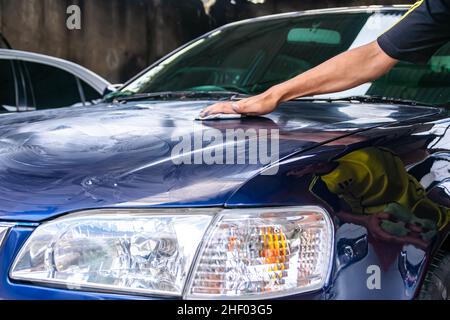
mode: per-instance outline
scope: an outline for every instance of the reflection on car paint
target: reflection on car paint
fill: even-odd
[[[320,179],[331,193],[337,195],[344,204],[345,212],[367,217],[366,226],[375,237],[388,241],[394,241],[407,244],[411,243],[425,249],[440,228],[445,227],[450,217],[450,210],[431,201],[427,196],[425,190],[413,176],[407,173],[401,159],[391,151],[385,148],[369,147],[351,152],[335,160],[336,166],[332,171],[314,178],[311,189],[314,193],[314,185]]]
[[[442,152],[438,152],[433,154],[421,163],[415,166],[408,171],[412,174],[418,179],[423,187],[428,191],[436,187],[442,188],[450,197],[450,153]]]
[[[340,138],[346,143],[357,142],[352,136],[341,137],[346,134],[373,127],[371,122],[354,124],[347,122],[355,117],[365,118],[359,110],[367,104],[290,102],[284,105],[270,116],[203,124],[193,121],[200,111],[212,101],[156,101],[145,104],[141,102],[124,104],[101,104],[93,107],[61,109],[10,115],[0,120],[0,179],[2,186],[0,190],[0,216],[6,219],[35,220],[45,219],[70,211],[94,207],[144,205],[222,205],[236,189],[261,169],[260,164],[214,165],[202,165],[180,166],[173,163],[170,152],[175,142],[171,138],[211,129],[224,131],[229,128],[280,129],[280,157],[284,158],[294,153]],[[414,116],[435,114],[437,109],[409,106],[378,105],[378,109],[387,109],[392,119],[403,120]]]
[[[273,186],[269,177],[256,177],[239,190],[236,195],[228,200],[229,205],[253,201],[252,190],[259,188],[259,200],[268,198],[267,204],[274,203],[307,203],[323,205],[336,217],[336,262],[327,297],[340,299],[357,298],[356,292],[361,292],[364,288],[359,288],[340,290],[340,283],[356,281],[364,281],[365,273],[364,268],[376,262],[382,269],[383,279],[391,284],[396,282],[395,271],[404,284],[403,297],[413,298],[423,276],[428,256],[441,244],[449,230],[448,224],[450,201],[447,193],[449,184],[448,169],[444,164],[448,159],[450,145],[429,149],[431,142],[444,141],[450,132],[441,129],[433,131],[434,125],[443,126],[442,120],[420,124],[415,124],[376,128],[369,131],[356,133],[348,140],[344,138],[329,142],[309,152],[303,152],[283,160],[278,177],[279,181]],[[384,198],[380,192],[379,202],[368,206],[372,213],[362,214],[362,205],[356,201],[353,209],[338,192],[332,193],[321,177],[331,173],[339,166],[338,160],[354,152],[350,160],[364,149],[367,154],[383,159],[394,174],[387,175],[380,181],[394,181],[387,188],[391,193]],[[361,259],[350,259],[338,254],[343,252],[342,244],[354,240],[367,235],[368,247],[368,256],[360,255]],[[386,290],[394,290],[383,284],[384,295],[371,290],[367,292],[368,297],[378,298],[399,297],[397,292]],[[360,226],[359,232],[347,232],[343,236],[340,231],[347,225]],[[380,175],[379,169],[371,162],[372,156],[362,164]],[[310,194],[315,198],[310,198],[304,191],[305,185],[309,185]],[[336,188],[341,187],[332,181],[328,183]],[[355,273],[354,264],[358,265],[357,269],[361,274]],[[283,186],[283,194],[276,191]],[[407,249],[407,257],[400,254]],[[390,204],[388,199],[395,200]]]
[[[423,240],[424,230],[417,230],[414,237],[404,237],[397,243],[376,237],[373,231],[383,221],[398,223],[392,219],[378,219],[377,210],[390,209],[392,216],[406,214],[412,220],[424,218],[422,214],[416,217],[413,208],[419,201],[429,204],[431,209],[424,217],[435,224],[436,210],[450,205],[440,192],[447,179],[441,166],[443,159],[448,159],[444,145],[432,150],[427,147],[438,137],[445,142],[446,130],[432,131],[435,124],[443,128],[443,123],[431,122],[442,117],[433,109],[410,106],[387,106],[391,118],[404,122],[400,125],[370,121],[365,123],[353,117],[364,119],[363,109],[366,104],[290,102],[266,117],[251,117],[241,120],[200,124],[200,130],[225,130],[229,128],[275,128],[280,130],[280,167],[276,176],[263,176],[259,174],[261,167],[253,165],[221,166],[175,166],[170,160],[171,136],[193,134],[194,119],[200,110],[211,101],[184,101],[180,102],[156,102],[120,105],[105,104],[83,109],[82,112],[68,109],[12,115],[0,125],[1,164],[0,178],[2,182],[0,218],[33,221],[48,219],[68,211],[94,207],[128,206],[264,206],[309,204],[324,206],[331,215],[336,227],[336,250],[335,264],[326,290],[317,294],[316,298],[359,298],[363,293],[366,298],[393,298],[404,299],[413,297],[425,271],[426,258],[438,242]],[[405,191],[407,196],[394,199],[401,202],[401,206],[392,205],[384,198],[374,204],[366,204],[371,214],[361,214],[363,206],[354,205],[355,213],[338,192],[333,193],[321,177],[331,173],[339,167],[339,159],[346,159],[365,152],[373,157],[381,158],[381,163],[401,171],[402,182],[387,186],[387,190]],[[370,290],[365,286],[367,267],[378,264],[382,273],[382,286],[380,290]],[[426,117],[426,125],[407,120],[419,116]],[[425,181],[437,181],[423,187],[416,186],[425,177]],[[383,236],[393,236],[380,227]],[[333,180],[327,179],[328,184],[333,187]],[[109,134],[118,128],[116,136]],[[369,172],[374,169],[369,160]],[[400,254],[407,250],[406,258]]]
[[[421,255],[414,254],[410,247],[406,246],[400,253],[398,261],[398,267],[403,279],[405,287],[405,292],[406,296],[413,297],[415,289],[419,280],[420,274],[424,266],[425,256]]]
[[[346,238],[336,239],[337,269],[336,271],[337,273],[348,266],[361,260],[367,255],[368,251],[368,239],[366,234],[364,234],[355,238]]]

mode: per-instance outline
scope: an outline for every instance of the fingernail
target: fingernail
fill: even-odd
[[[237,112],[238,112],[240,108],[239,104],[235,103],[232,104],[232,109]]]

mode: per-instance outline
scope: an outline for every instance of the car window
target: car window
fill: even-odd
[[[102,94],[99,93],[92,87],[84,81],[80,79],[81,86],[84,93],[85,100],[87,101],[91,101],[95,100],[100,99],[102,98]]]
[[[371,14],[360,15],[312,16],[288,19],[281,19],[234,26],[214,33],[207,37],[198,40],[161,63],[135,82],[129,85],[126,89],[133,92],[148,92],[186,90],[212,90],[229,89],[234,86],[257,94],[272,85],[309,69],[338,53],[348,49]]]
[[[276,84],[289,79],[316,66],[337,54],[373,41],[381,34],[402,17],[403,11],[394,10],[383,12],[342,13],[306,15],[236,24],[217,30],[202,38],[196,40],[152,67],[121,89],[125,94],[171,91],[184,91],[229,90],[257,94]],[[322,98],[335,98],[359,95],[374,95],[388,98],[413,100],[426,103],[443,104],[450,101],[450,49],[448,45],[436,53],[427,65],[415,65],[408,63],[399,63],[394,69],[381,79],[344,91],[318,96]]]
[[[17,106],[16,95],[16,91],[15,87],[14,74],[12,62],[8,60],[0,59],[0,105],[5,106]]]
[[[38,109],[56,108],[58,107],[69,106],[76,103],[82,102],[80,95],[79,88],[75,76],[61,69],[43,64],[31,62],[24,62],[26,73],[32,86],[32,95],[34,98],[34,106]]]

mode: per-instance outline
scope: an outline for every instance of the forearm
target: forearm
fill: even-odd
[[[299,97],[330,93],[346,90],[378,78],[390,70],[398,61],[387,56],[378,45],[375,41],[369,44],[343,53],[296,77],[273,87],[267,91],[279,102],[285,101]]]

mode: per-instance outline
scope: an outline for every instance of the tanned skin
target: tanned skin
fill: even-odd
[[[376,41],[366,45],[347,51],[336,56],[314,68],[307,71],[287,81],[274,86],[261,94],[235,102],[222,102],[209,106],[201,112],[201,116],[205,116],[220,113],[236,113],[252,115],[260,115],[267,114],[275,110],[280,103],[296,98],[307,96],[337,92],[349,89],[368,82],[374,81],[386,73],[395,66],[398,61],[390,57],[381,49]]]

